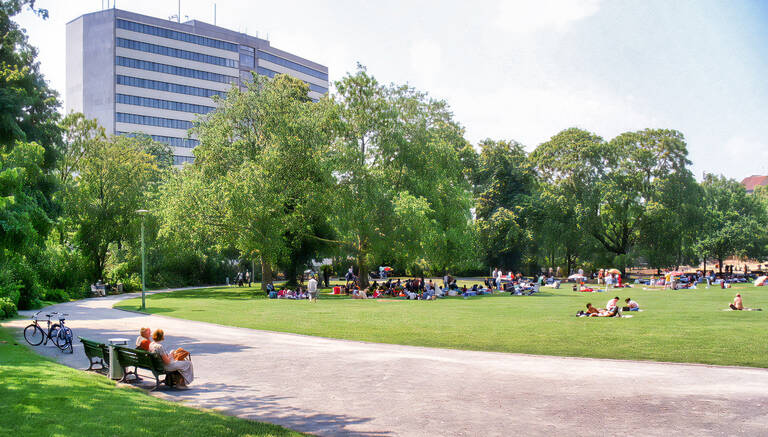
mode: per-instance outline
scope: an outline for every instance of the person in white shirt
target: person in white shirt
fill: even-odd
[[[606,310],[610,311],[615,307],[617,306],[619,299],[619,297],[614,297],[613,299],[609,300],[606,306]]]
[[[317,300],[318,294],[317,285],[317,281],[314,276],[311,276],[308,282],[308,290],[309,298],[310,302],[316,302]]]
[[[639,311],[639,307],[638,303],[630,298],[626,298],[625,300],[626,306],[625,310],[632,311]]]

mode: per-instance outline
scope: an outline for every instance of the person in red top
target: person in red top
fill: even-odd
[[[136,348],[145,350],[149,352],[149,347],[151,343],[151,337],[150,339],[151,332],[150,328],[146,327],[140,328],[140,336],[136,340]]]

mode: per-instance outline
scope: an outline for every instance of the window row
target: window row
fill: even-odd
[[[260,50],[258,52],[258,57],[265,60],[309,75],[323,80],[328,82],[328,74],[326,73],[315,70],[298,63],[297,63]]]
[[[193,123],[189,121],[142,115],[117,112],[116,115],[116,121],[118,122],[142,125],[154,126],[167,128],[187,130],[193,128]]]
[[[116,103],[147,107],[161,109],[199,114],[206,114],[214,110],[215,108],[208,106],[172,101],[144,97],[121,94],[116,94]]]
[[[189,148],[193,148],[199,145],[199,140],[186,138],[174,137],[163,136],[157,135],[150,135],[139,133],[117,132],[117,135],[121,135],[126,136],[133,137],[141,135],[145,135],[150,136],[153,141],[164,143],[174,147]]]
[[[262,67],[257,67],[257,73],[261,75],[268,76],[266,77],[272,78],[279,73],[269,69]],[[317,92],[321,94],[328,94],[328,89],[324,87],[305,81],[309,86],[310,90]],[[241,73],[241,79],[243,78]],[[249,79],[250,82],[250,78]]]
[[[192,69],[182,67],[142,60],[117,56],[116,59],[116,65],[138,69],[182,76],[196,79],[212,81],[231,84],[237,82],[235,77],[210,72]]]
[[[238,68],[238,61],[231,59],[225,58],[179,49],[159,45],[137,41],[121,38],[116,38],[116,45],[119,47],[161,55],[205,63],[235,68]]]
[[[226,94],[225,92],[196,87],[185,85],[157,81],[146,79],[120,75],[116,75],[116,83],[122,85],[138,87],[152,89],[162,91],[191,95],[210,98],[215,95],[222,96]]]
[[[225,50],[237,52],[238,48],[237,44],[196,35],[139,23],[129,21],[121,19],[117,19],[117,27],[131,31],[167,38]]]
[[[174,155],[174,164],[172,165],[182,165],[186,163],[193,163],[194,161],[194,157],[184,156]]]

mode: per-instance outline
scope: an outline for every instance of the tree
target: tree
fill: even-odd
[[[695,213],[689,210],[684,200],[692,198],[694,186],[692,175],[688,169],[687,148],[682,134],[672,130],[647,130],[622,134],[608,142],[588,132],[573,128],[559,133],[534,151],[533,158],[545,183],[554,187],[555,191],[567,195],[574,205],[578,217],[579,229],[594,238],[623,268],[633,252],[642,241],[654,241],[660,236],[667,241],[673,241],[671,253],[679,259],[686,236],[686,229]],[[662,251],[670,251],[666,246]]]
[[[47,18],[47,10],[34,9],[34,1],[4,0],[0,2],[0,298],[10,298],[12,304],[24,308],[30,307],[38,297],[38,278],[33,266],[58,211],[52,197],[57,188],[56,179],[49,173],[56,163],[56,145],[61,140],[57,123],[59,102],[56,93],[49,88],[39,70],[35,49],[29,44],[25,32],[11,19],[26,6],[43,18]]]
[[[508,269],[519,269],[525,254],[531,243],[532,234],[528,230],[527,219],[531,213],[533,205],[532,198],[536,189],[536,177],[522,145],[516,142],[498,141],[487,139],[480,143],[480,151],[477,168],[473,175],[476,194],[476,226],[478,230],[479,243],[486,263],[490,266],[496,266]]]
[[[703,192],[704,223],[695,246],[697,252],[704,258],[711,257],[718,260],[720,272],[722,273],[723,261],[730,256],[744,256],[759,258],[766,255],[766,240],[765,230],[768,225],[768,219],[765,207],[758,197],[749,195],[741,184],[736,181],[724,177],[707,174],[701,185]]]
[[[160,171],[156,158],[148,153],[140,142],[133,138],[122,136],[114,136],[106,139],[93,138],[75,170],[74,186],[67,197],[67,211],[76,230],[75,242],[92,263],[92,279],[102,279],[110,244],[120,244],[130,237],[133,224],[137,222],[136,210],[145,208],[147,203],[145,195],[150,183],[157,178]]]
[[[165,219],[164,233],[184,232],[201,241],[215,241],[219,248],[234,247],[247,259],[259,258],[262,266],[262,287],[271,282],[272,266],[287,259],[289,252],[288,244],[313,234],[312,223],[328,209],[323,206],[328,198],[327,191],[333,184],[331,172],[326,161],[333,107],[326,99],[314,104],[307,98],[308,86],[303,82],[285,75],[278,75],[272,80],[257,75],[244,92],[234,87],[224,99],[218,101],[217,109],[201,119],[196,130],[202,144],[195,149],[196,163],[187,166],[163,187],[161,209]]]
[[[336,180],[335,205],[331,219],[340,243],[355,256],[362,287],[368,284],[368,267],[379,261],[393,261],[407,269],[423,268],[429,264],[445,267],[451,255],[459,254],[471,233],[469,211],[471,195],[462,160],[469,156],[469,145],[463,137],[463,129],[454,122],[447,105],[409,87],[382,86],[361,67],[355,75],[348,75],[336,84],[341,124],[338,137],[333,144],[333,158]]]

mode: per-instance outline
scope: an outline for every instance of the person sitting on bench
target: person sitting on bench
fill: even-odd
[[[151,332],[150,328],[146,327],[142,327],[140,330],[140,334],[136,340],[136,349],[141,349],[149,352],[149,348],[152,341],[151,338]]]
[[[179,388],[185,388],[193,381],[194,377],[192,362],[189,360],[184,360],[178,361],[176,358],[178,349],[172,350],[170,354],[165,351],[164,347],[160,344],[164,339],[164,333],[162,329],[158,329],[153,333],[152,337],[154,341],[150,346],[150,352],[158,354],[164,363],[164,369],[170,373],[176,371],[180,373],[182,378],[178,385]]]

